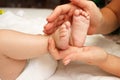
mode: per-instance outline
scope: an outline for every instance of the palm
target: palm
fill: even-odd
[[[98,47],[94,47],[92,46],[88,47],[84,47],[80,48],[74,47],[71,46],[68,50],[61,52],[62,55],[66,54],[64,55],[66,56],[63,61],[66,62],[67,60],[78,61],[82,61],[86,63],[93,64],[99,63],[104,61],[106,59],[107,55],[104,50]]]

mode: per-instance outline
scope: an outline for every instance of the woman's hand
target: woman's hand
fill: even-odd
[[[80,61],[84,62],[88,64],[95,65],[100,64],[105,61],[107,60],[107,53],[101,48],[93,46],[87,46],[79,48],[77,47],[72,47],[66,50],[61,52],[61,54],[65,54],[63,53],[68,54],[63,60],[63,62],[66,66],[70,61]]]
[[[66,21],[71,21],[71,19],[75,9],[78,7],[70,3],[68,4],[61,5],[56,7],[50,16],[49,15],[47,19],[48,23],[47,23],[44,28],[44,32],[47,34],[50,34],[54,32],[58,27],[60,25]]]
[[[61,60],[62,59],[64,64],[66,65],[70,63],[72,61],[80,61],[90,64],[94,65],[101,64],[101,63],[106,61],[107,59],[108,54],[101,48],[93,46],[85,47],[78,48],[78,47],[69,46],[69,48],[63,51],[58,50],[55,46],[54,40],[52,38],[50,39],[49,40],[49,47],[48,48],[52,56],[57,60]]]
[[[82,9],[87,12],[90,16],[90,26],[88,31],[88,35],[89,34],[97,33],[97,31],[102,23],[103,19],[102,13],[101,12],[97,6],[91,1],[85,0],[71,0],[71,3],[63,5],[61,5],[55,8],[55,9],[51,15],[47,18],[48,23],[45,25],[44,31],[46,34],[50,34],[52,33],[57,29],[58,25],[60,25],[67,20],[70,21],[71,21],[72,17],[73,14],[75,9],[79,8]]]

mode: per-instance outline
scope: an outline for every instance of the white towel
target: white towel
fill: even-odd
[[[16,80],[45,80],[49,78],[51,76],[52,76],[56,69],[57,65],[57,61],[54,60],[49,54],[49,53],[46,54],[37,58],[33,59],[30,60],[27,66],[21,74]],[[5,14],[1,15],[0,16],[0,29],[9,29],[18,31],[26,33],[35,34],[43,34],[42,29],[43,31],[43,27],[46,22],[45,19],[41,18],[33,19],[28,19],[18,16],[15,14],[9,11],[8,10]]]
[[[54,61],[54,58],[53,60],[49,54],[46,54],[38,58],[32,59],[28,62],[28,64],[24,70],[16,80],[47,80],[51,75],[52,77],[52,75],[55,71],[57,66],[57,62]]]

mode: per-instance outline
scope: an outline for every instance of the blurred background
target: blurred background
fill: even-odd
[[[23,8],[54,8],[58,5],[67,3],[70,1],[68,0],[0,0],[0,7],[10,7]],[[98,7],[102,7],[107,3],[105,2],[110,0],[108,0],[91,0],[94,1],[97,5]]]
[[[58,5],[63,4],[69,2],[69,0],[0,0],[0,7],[7,7],[11,8],[9,7],[16,8],[14,7],[19,8],[54,8]]]

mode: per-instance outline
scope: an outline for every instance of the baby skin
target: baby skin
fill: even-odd
[[[89,26],[90,22],[90,18],[88,14],[84,11],[82,10],[77,10],[79,9],[75,10],[73,17],[72,28],[71,32],[72,30],[71,35],[71,44],[74,46],[78,47],[82,47],[84,44],[87,33]]]
[[[69,21],[67,21],[60,26],[55,32],[53,35],[56,45],[58,49],[62,49],[63,50],[68,48],[69,46],[69,42],[72,46],[81,47],[82,47],[85,41],[86,35],[87,35],[87,31],[89,27],[90,22],[90,18],[88,14],[84,11],[82,10],[77,10],[79,9],[75,10],[73,17],[72,26]],[[58,35],[60,36],[57,36]]]
[[[71,27],[70,22],[67,21],[61,25],[55,32],[52,36],[53,36],[54,40],[55,40],[56,46],[58,49],[62,49],[63,50],[68,48],[69,46],[70,30],[70,25]]]

